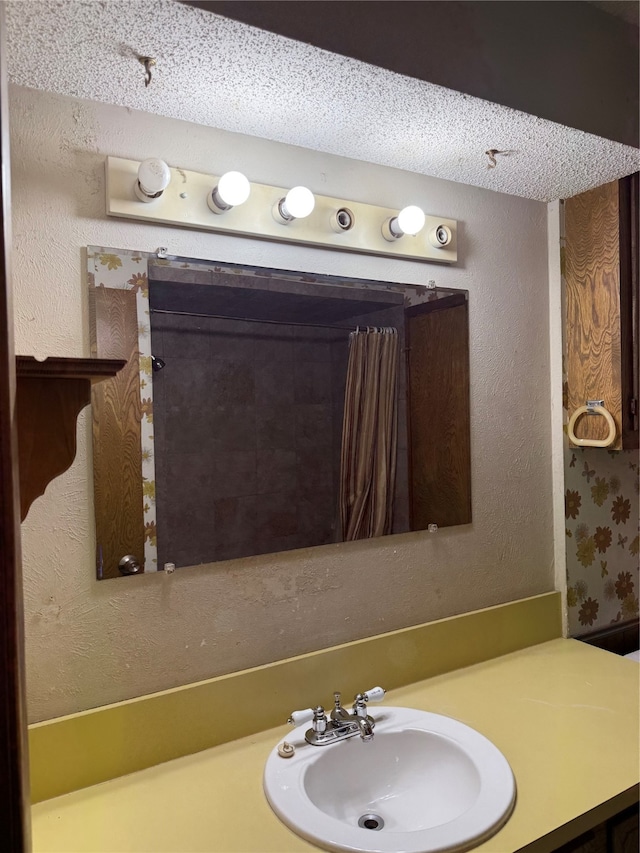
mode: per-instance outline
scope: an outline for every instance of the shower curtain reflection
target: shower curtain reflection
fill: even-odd
[[[395,328],[370,328],[353,332],[349,335],[349,355],[345,396],[341,455],[340,496],[340,508],[342,535],[344,541],[374,537],[390,533],[392,529],[397,450],[397,388],[398,334]]]

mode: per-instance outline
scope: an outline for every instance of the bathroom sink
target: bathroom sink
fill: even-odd
[[[323,746],[308,745],[304,737],[308,724],[296,727],[286,740],[295,748],[292,757],[281,757],[276,746],[267,760],[264,776],[264,791],[273,810],[292,831],[327,850],[369,853],[430,853],[468,850],[495,834],[507,821],[515,804],[516,790],[513,774],[505,757],[488,739],[463,723],[441,715],[404,708],[385,707],[377,712],[374,738],[367,743],[356,737]]]

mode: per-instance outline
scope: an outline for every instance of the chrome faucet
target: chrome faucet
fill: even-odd
[[[348,711],[341,706],[341,692],[334,692],[334,707],[330,715],[330,719],[335,724],[343,724],[347,723],[351,720],[351,716]]]
[[[382,687],[375,687],[368,691],[356,694],[351,714],[341,706],[341,696],[339,692],[334,693],[334,706],[328,719],[323,706],[293,712],[289,718],[288,722],[293,725],[300,725],[308,721],[312,721],[312,727],[305,732],[305,738],[308,743],[319,746],[331,743],[357,735],[365,742],[369,742],[373,739],[375,720],[367,714],[367,702],[376,702],[384,699],[385,691]]]
[[[372,740],[374,735],[373,731],[374,723],[371,717],[362,717],[356,716],[354,721],[359,728],[360,736],[363,741],[368,742]]]

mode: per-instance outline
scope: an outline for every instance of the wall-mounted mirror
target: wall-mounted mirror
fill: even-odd
[[[128,358],[128,367],[107,387],[97,388],[93,403],[95,491],[98,577],[191,565],[469,522],[471,518],[469,411],[468,305],[466,292],[245,267],[181,259],[156,259],[117,250],[89,249],[92,337],[95,355]]]

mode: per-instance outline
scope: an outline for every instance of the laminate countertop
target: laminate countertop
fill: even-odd
[[[637,663],[574,640],[555,639],[387,692],[384,704],[417,708],[453,717],[484,733],[504,754],[513,768],[518,790],[516,807],[505,827],[475,850],[479,853],[548,852],[637,802],[640,777],[639,710],[640,667]],[[285,738],[289,728],[284,725],[36,804],[33,808],[33,844],[35,853],[86,851],[144,851],[180,853],[300,853],[317,848],[295,835],[273,814],[262,791],[262,771],[271,748]],[[283,720],[293,709],[283,708]]]

